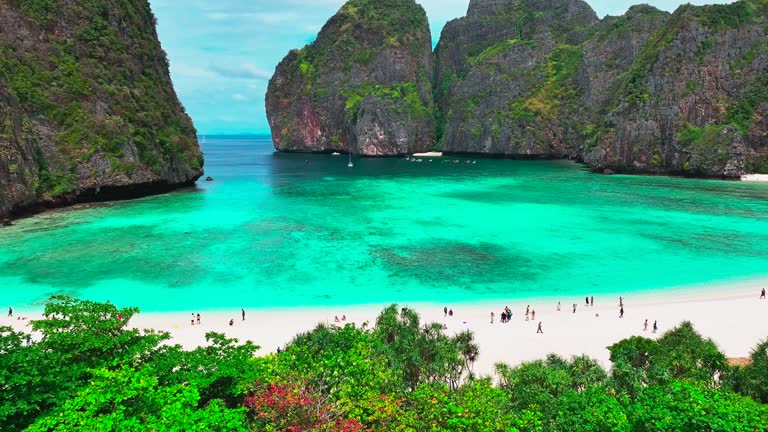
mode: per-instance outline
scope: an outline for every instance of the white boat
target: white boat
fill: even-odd
[[[203,135],[201,144],[203,144],[203,145],[207,143],[205,135],[204,137]]]
[[[341,154],[337,152],[333,152],[332,155],[333,156],[340,156]]]
[[[349,160],[348,167],[350,168],[354,167],[354,165],[352,161],[352,155],[350,151],[349,156]]]

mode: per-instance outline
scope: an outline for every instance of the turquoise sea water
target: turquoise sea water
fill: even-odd
[[[768,185],[670,178],[594,175],[575,163],[481,160],[476,164],[411,163],[401,159],[357,159],[354,168],[347,168],[347,156],[274,154],[268,138],[209,138],[206,150],[206,172],[217,180],[191,190],[81,210],[56,212],[20,221],[16,226],[0,230],[0,306],[30,307],[57,293],[139,307],[146,311],[178,311],[227,308],[341,305],[412,301],[445,302],[508,299],[529,296],[581,296],[636,291],[768,275]]]

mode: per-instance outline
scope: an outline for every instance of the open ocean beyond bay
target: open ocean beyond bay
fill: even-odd
[[[215,177],[215,183],[200,182],[197,188],[139,200],[55,212],[19,221],[15,227],[0,229],[0,306],[34,307],[55,293],[140,307],[145,311],[170,311],[366,304],[393,302],[465,302],[530,297],[557,297],[614,294],[766,276],[768,272],[768,185],[658,177],[600,176],[570,162],[540,162],[479,159],[477,164],[411,163],[401,159],[355,159],[355,168],[347,168],[347,156],[275,154],[268,137],[209,137],[206,147],[206,174]]]

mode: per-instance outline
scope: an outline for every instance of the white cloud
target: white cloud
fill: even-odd
[[[221,76],[228,78],[246,79],[269,80],[273,74],[269,72],[262,70],[251,64],[243,64],[235,66],[216,64],[218,63],[212,63],[209,68],[213,72]]]

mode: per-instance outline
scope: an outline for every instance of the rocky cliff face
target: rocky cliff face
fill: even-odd
[[[768,0],[741,0],[729,5],[681,6],[673,15],[648,6],[634,6],[624,16],[599,19],[583,0],[471,0],[466,17],[447,23],[435,51],[433,69],[435,148],[454,153],[478,153],[525,157],[571,158],[584,161],[594,169],[732,177],[748,172],[768,172],[768,35]],[[416,55],[389,56],[386,44],[368,42],[370,37],[349,32],[349,28],[366,28],[365,16],[344,11],[365,2],[352,1],[327,25],[314,45],[289,55],[279,67],[267,99],[278,150],[313,151],[350,149],[373,155],[400,153],[424,147],[432,137],[431,122],[393,116],[383,105],[377,80],[394,70],[417,70],[416,83],[424,110],[432,106],[421,79],[422,70],[430,71],[423,49]],[[387,61],[340,67],[343,51],[325,49],[321,65],[304,61],[323,46],[340,42],[363,49],[372,60],[386,56]],[[392,9],[412,2],[382,2],[378,10],[368,5],[374,23],[391,14]],[[392,135],[400,142],[419,143],[413,146],[393,146]]]
[[[198,146],[194,127],[177,98],[170,79],[166,57],[157,39],[154,17],[146,0],[69,1],[8,0],[0,2],[0,216],[40,207],[82,201],[129,197],[164,191],[180,185],[190,184],[202,175],[203,158]]]
[[[292,51],[279,65],[269,85],[266,106],[275,146],[278,150],[322,152],[340,151],[366,155],[395,155],[432,149],[434,141],[433,99],[431,84],[431,37],[425,11],[412,0],[350,0],[325,25],[315,42],[300,50]]]
[[[546,3],[530,0],[473,0],[466,17],[447,25],[436,52],[438,98],[443,128],[442,144],[446,151],[492,153],[520,156],[568,157],[583,160],[592,168],[632,172],[674,173],[734,177],[749,171],[766,171],[766,88],[768,3],[764,0],[743,0],[733,4],[701,7],[683,6],[671,15],[647,6],[635,6],[622,17],[610,17],[598,22],[589,12],[589,7],[581,0],[565,0]]]
[[[471,0],[467,17],[447,23],[436,50],[437,67],[436,84],[442,128],[439,141],[444,151],[500,154],[522,156],[548,155],[561,156],[566,154],[565,142],[556,138],[563,126],[554,99],[566,92],[574,91],[567,83],[573,76],[574,65],[581,57],[581,44],[593,34],[598,18],[590,6],[579,0]]]
[[[583,157],[591,166],[614,167],[627,171],[650,172],[674,172],[698,175],[734,177],[747,172],[766,172],[768,159],[768,40],[768,0],[743,0],[729,5],[716,5],[700,7],[681,6],[648,40],[638,52],[630,69],[621,76],[612,97],[612,103],[604,104],[606,114],[593,138],[582,150]]]

